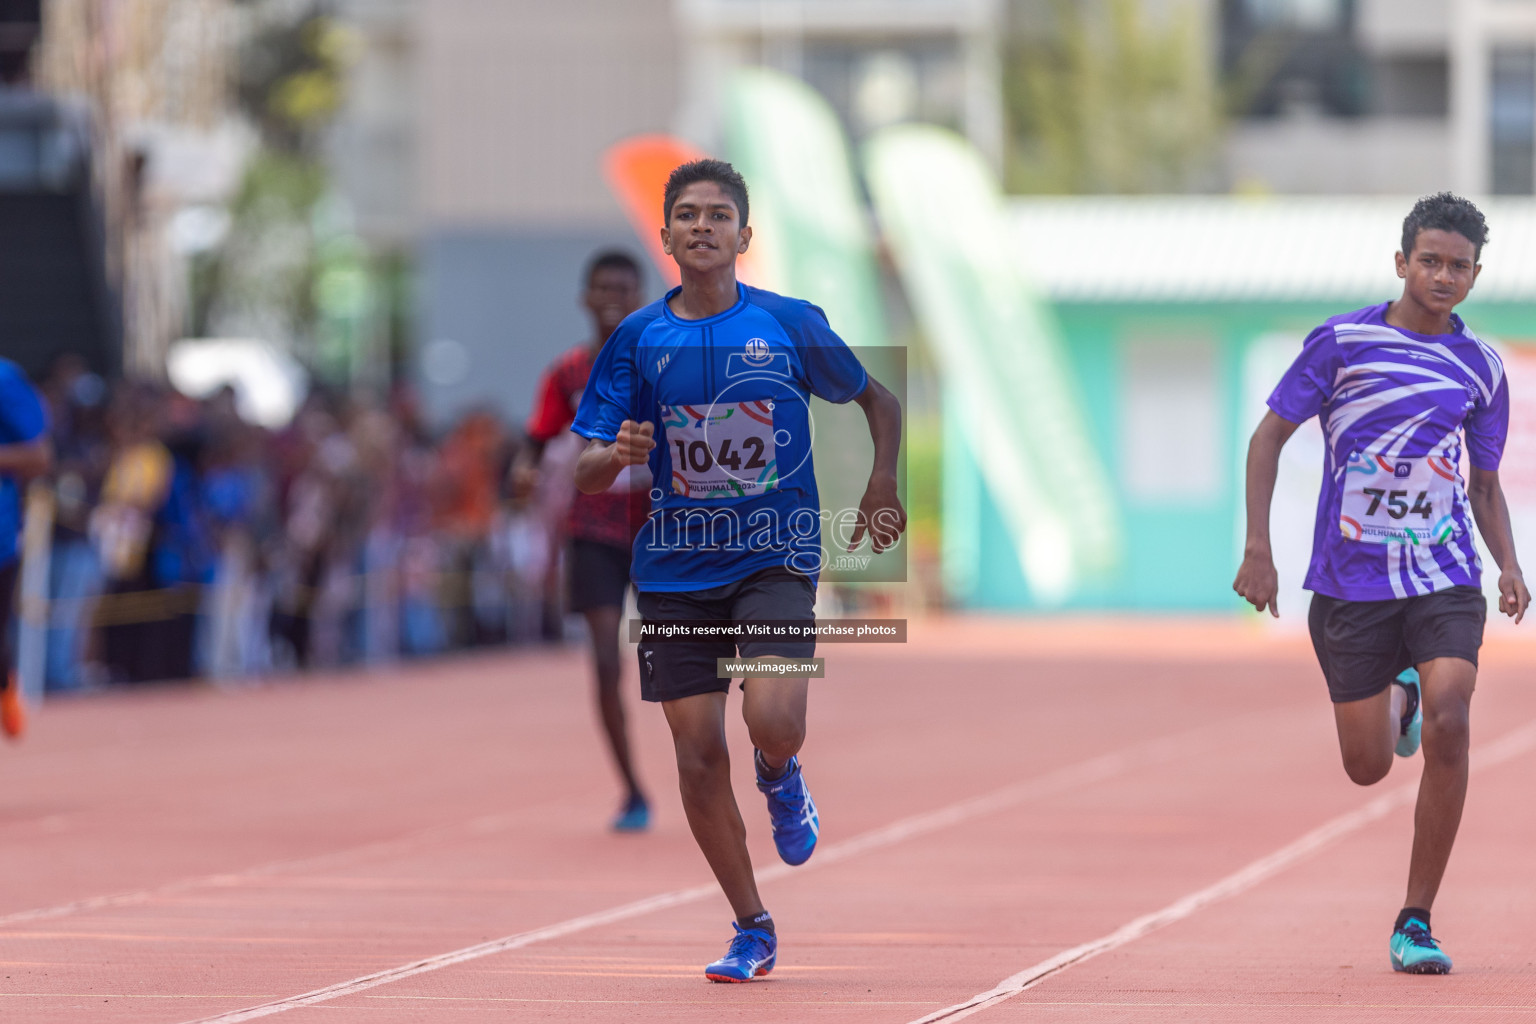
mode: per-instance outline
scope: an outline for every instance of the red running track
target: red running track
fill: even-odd
[[[9,1022],[276,1022],[823,1021],[1496,1021],[1536,1019],[1536,890],[1528,881],[1536,818],[1528,782],[1536,768],[1536,648],[1491,642],[1474,710],[1476,767],[1462,836],[1434,917],[1458,970],[1443,979],[1393,975],[1385,938],[1403,892],[1417,762],[1402,762],[1381,786],[1360,790],[1340,770],[1325,689],[1303,640],[1272,638],[1238,624],[995,622],[914,623],[910,645],[829,648],[829,679],[815,683],[805,765],[823,816],[822,848],[805,868],[777,867],[739,720],[731,722],[739,796],[782,944],[778,970],[764,983],[711,986],[700,969],[726,946],[730,915],[683,823],[660,710],[632,705],[643,772],[658,808],[652,834],[620,837],[604,831],[618,796],[594,726],[579,652],[500,655],[233,691],[190,687],[52,703],[22,745],[0,751],[0,1019]]]

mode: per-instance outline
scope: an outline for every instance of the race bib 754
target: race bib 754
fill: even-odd
[[[1369,543],[1403,543],[1415,545],[1439,545],[1455,534],[1454,505],[1458,477],[1456,465],[1442,455],[1414,458],[1394,457],[1368,452],[1352,452],[1346,470],[1340,521],[1341,533],[1349,539]]]

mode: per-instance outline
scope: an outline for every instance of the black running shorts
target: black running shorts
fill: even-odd
[[[1314,593],[1309,612],[1309,626],[1314,648],[1325,677],[1333,703],[1341,703],[1368,698],[1384,690],[1402,670],[1435,658],[1455,656],[1476,665],[1487,614],[1487,600],[1479,589],[1469,586],[1457,586],[1426,595],[1378,601],[1350,601]]]
[[[623,607],[630,580],[632,548],[577,538],[571,541],[568,550],[569,588],[569,603],[572,611],[581,612],[600,607]]]
[[[680,593],[640,591],[637,606],[643,621],[718,620],[753,622],[772,620],[814,623],[815,588],[809,578],[782,567],[772,567],[725,586]],[[731,680],[717,677],[717,658],[777,656],[808,659],[815,654],[815,641],[755,640],[736,643],[729,639],[716,641],[664,642],[642,641],[638,646],[642,700],[661,702],[707,693],[728,691]]]

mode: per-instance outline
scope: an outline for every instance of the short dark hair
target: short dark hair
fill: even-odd
[[[1443,230],[1460,234],[1474,245],[1475,259],[1480,257],[1481,249],[1487,240],[1488,231],[1484,215],[1471,201],[1448,192],[1441,192],[1420,198],[1403,222],[1402,241],[1402,253],[1406,257],[1411,255],[1419,233],[1425,230]]]
[[[630,271],[639,281],[644,278],[638,261],[626,251],[618,249],[607,249],[595,253],[587,263],[583,278],[584,287],[590,287],[598,272],[605,269],[616,269]]]
[[[745,180],[729,163],[714,158],[705,158],[680,165],[670,173],[664,192],[664,223],[670,223],[670,215],[677,198],[687,186],[701,182],[714,182],[724,188],[737,207],[742,228],[748,224],[748,192]]]

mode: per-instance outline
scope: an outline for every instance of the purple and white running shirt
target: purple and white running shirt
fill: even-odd
[[[1472,535],[1472,519],[1460,470],[1463,431],[1471,466],[1496,471],[1508,434],[1509,398],[1502,360],[1453,313],[1451,334],[1423,335],[1387,325],[1387,302],[1332,318],[1308,336],[1301,352],[1267,401],[1278,416],[1298,424],[1319,414],[1325,440],[1325,470],[1317,510],[1313,552],[1304,588],[1343,600],[1384,600],[1426,594],[1460,585],[1480,586],[1480,564]]]

